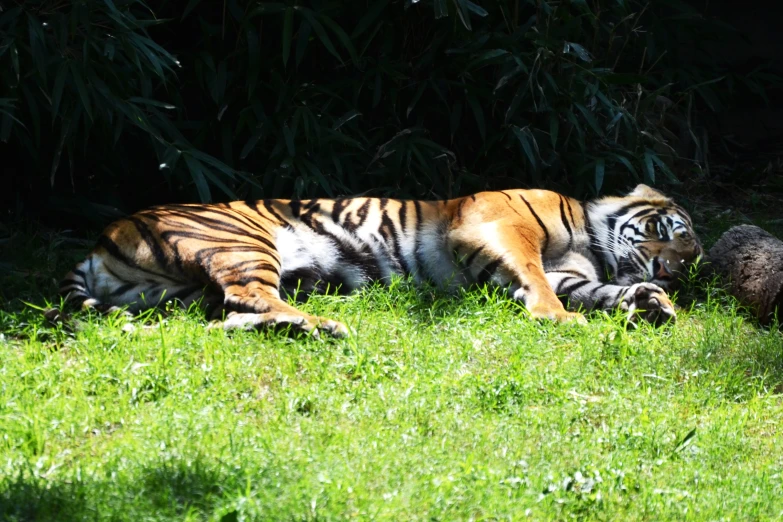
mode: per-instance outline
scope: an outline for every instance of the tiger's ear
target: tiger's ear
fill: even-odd
[[[627,196],[632,197],[640,197],[650,199],[669,199],[663,193],[644,184],[638,184],[634,190],[627,194]]]

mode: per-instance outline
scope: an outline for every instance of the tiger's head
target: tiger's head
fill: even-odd
[[[679,285],[679,279],[702,254],[702,247],[694,232],[691,219],[685,210],[662,193],[641,183],[624,197],[607,197],[591,202],[588,209],[591,225],[591,243],[595,252],[602,257],[613,273],[613,278],[619,285],[629,285],[641,282],[651,282],[666,290],[675,290]]]

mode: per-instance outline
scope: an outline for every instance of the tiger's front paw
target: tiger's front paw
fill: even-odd
[[[566,323],[587,324],[587,321],[583,314],[574,312],[569,312],[562,309],[553,308],[549,308],[542,306],[538,306],[529,310],[531,317],[538,319],[543,319],[550,320],[561,323]]]
[[[664,291],[656,285],[649,283],[639,283],[631,286],[628,291],[620,306],[622,310],[627,312],[628,321],[633,324],[637,324],[640,319],[648,322],[654,325],[658,326],[667,322],[676,322],[676,314],[672,303]]]

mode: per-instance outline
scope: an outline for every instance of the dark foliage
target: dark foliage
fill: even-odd
[[[626,0],[406,0],[247,2],[236,0],[145,3],[140,0],[31,0],[3,3],[0,21],[0,136],[6,181],[2,202],[12,211],[44,206],[61,214],[65,210],[102,220],[114,213],[161,201],[355,194],[365,193],[442,198],[485,188],[524,186],[555,187],[580,196],[638,182],[677,181],[672,167],[698,166],[706,151],[694,118],[695,107],[717,110],[741,87],[763,97],[763,70],[734,79],[701,47],[711,40],[733,38],[731,29],[706,20],[683,2]]]

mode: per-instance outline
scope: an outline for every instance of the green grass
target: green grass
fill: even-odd
[[[546,324],[527,320],[523,309],[493,293],[476,289],[454,298],[399,282],[392,289],[372,288],[347,298],[318,297],[304,305],[305,310],[344,321],[359,332],[349,340],[293,338],[280,334],[209,330],[197,312],[178,312],[129,334],[121,329],[125,319],[81,314],[76,332],[45,326],[38,312],[7,296],[14,294],[41,304],[55,273],[71,263],[68,247],[50,248],[39,235],[22,234],[19,252],[30,257],[26,277],[5,276],[7,291],[0,313],[0,508],[1,520],[444,520],[769,520],[783,517],[783,435],[778,427],[783,410],[783,336],[778,329],[760,329],[717,289],[707,286],[674,327],[628,331],[619,318],[595,313],[587,326]]]

